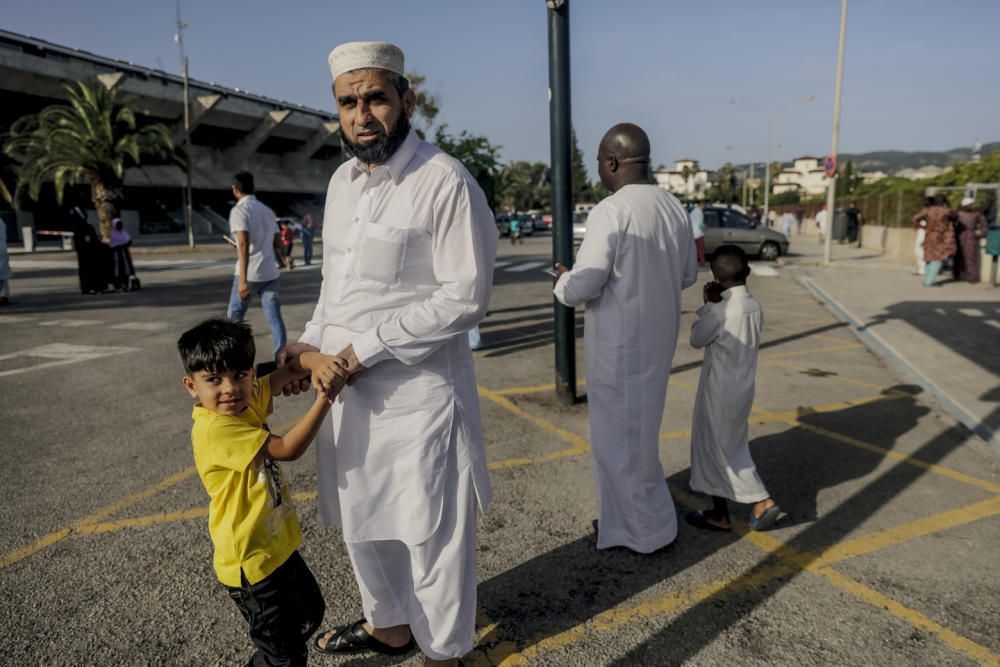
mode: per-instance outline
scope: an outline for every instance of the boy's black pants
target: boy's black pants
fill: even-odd
[[[323,618],[325,606],[318,584],[299,553],[295,551],[281,566],[260,582],[251,585],[241,573],[242,587],[226,587],[229,594],[250,625],[250,638],[257,649],[247,665],[254,667],[298,666],[307,664],[307,640],[316,632]]]

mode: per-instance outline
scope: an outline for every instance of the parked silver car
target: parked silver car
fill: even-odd
[[[789,240],[784,234],[762,225],[756,225],[745,215],[737,210],[721,207],[711,206],[704,209],[705,237],[705,251],[708,256],[718,247],[731,244],[741,247],[749,255],[758,257],[763,260],[773,261],[788,252]]]

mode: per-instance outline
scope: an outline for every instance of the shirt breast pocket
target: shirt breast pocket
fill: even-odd
[[[367,223],[361,246],[357,268],[357,274],[359,278],[373,281],[387,285],[396,285],[399,281],[400,273],[403,267],[406,251],[407,230],[374,223]]]

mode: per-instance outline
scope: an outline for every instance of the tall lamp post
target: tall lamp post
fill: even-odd
[[[842,0],[842,5],[836,75],[831,155],[834,170],[829,179],[827,198],[827,226],[824,243],[824,264],[830,264],[832,257],[832,237],[837,177],[836,170],[836,159],[838,148],[839,138],[843,68],[848,0]]]
[[[185,187],[183,191],[183,208],[189,247],[194,248],[192,187],[191,162],[189,153],[190,117],[190,94],[188,68],[188,60],[184,53],[182,32],[188,25],[181,20],[180,0],[176,1],[177,16],[177,31],[175,35],[175,40],[179,46],[183,80],[183,97],[184,111],[183,115],[184,131],[184,137],[182,143],[182,148],[185,158]]]
[[[546,0],[548,20],[550,129],[553,219],[553,253],[555,262],[572,268],[573,256],[572,213],[570,80],[569,43],[569,0]],[[575,311],[553,299],[556,364],[556,396],[563,404],[573,404],[577,397],[575,357]]]
[[[763,114],[767,120],[768,135],[765,168],[765,178],[764,205],[762,217],[764,224],[767,224],[769,209],[770,177],[771,152],[772,148],[773,125],[774,121],[781,112],[792,104],[799,101],[810,102],[816,98],[812,95],[808,95],[796,98],[786,102],[776,109],[769,110],[749,102],[731,99],[729,104],[734,105],[740,104],[748,107]]]

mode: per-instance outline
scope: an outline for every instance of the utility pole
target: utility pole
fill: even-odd
[[[831,156],[836,160],[839,140],[843,70],[848,0],[842,0],[842,5],[835,90]],[[835,215],[835,203],[837,175],[835,170],[829,181],[827,197],[827,227],[824,246],[824,264],[829,265],[832,260],[832,234]]]
[[[553,231],[553,254],[555,262],[571,269],[573,261],[571,147],[570,63],[569,58],[569,0],[546,0],[548,20],[550,125]],[[563,404],[573,404],[577,397],[575,351],[575,311],[554,300],[554,318],[556,386],[557,397]]]
[[[182,148],[185,158],[185,187],[183,191],[183,208],[189,247],[194,248],[192,186],[191,161],[189,152],[190,138],[190,96],[188,60],[184,53],[183,40],[183,31],[188,25],[181,20],[180,0],[176,0],[176,6],[177,14],[175,40],[179,46],[183,80],[183,98],[184,110],[183,114],[184,132],[184,138],[182,142]]]

